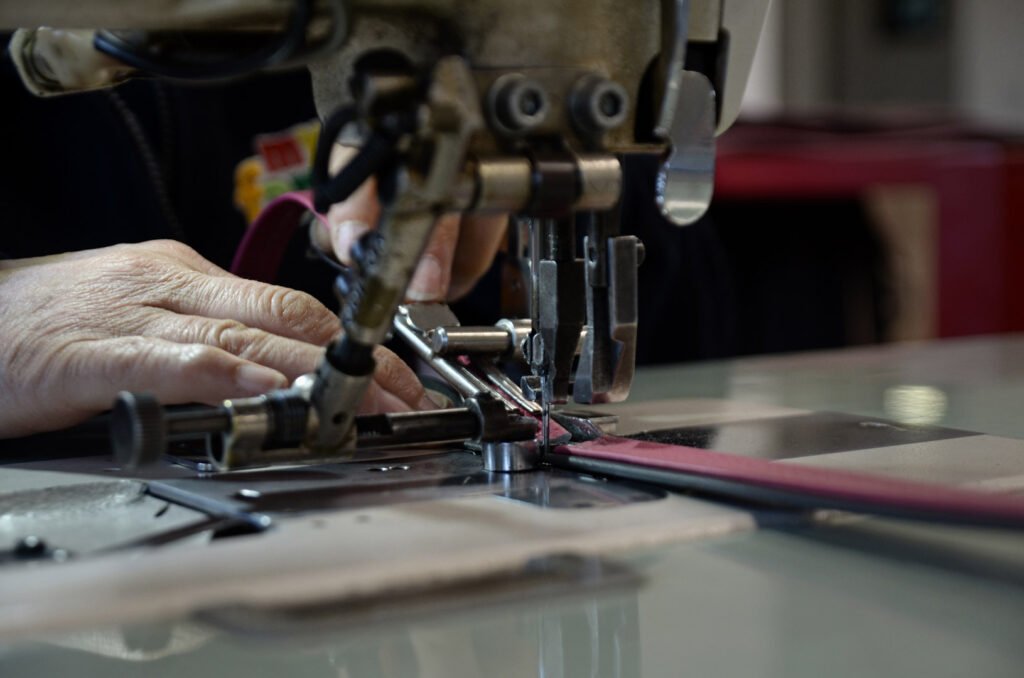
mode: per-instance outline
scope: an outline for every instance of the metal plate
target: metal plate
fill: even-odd
[[[206,500],[218,501],[227,509],[281,516],[327,510],[350,509],[462,497],[496,495],[550,509],[571,509],[610,507],[655,500],[665,496],[665,491],[619,483],[609,483],[575,473],[555,470],[506,474],[485,473],[478,455],[462,450],[439,452],[433,455],[368,462],[218,474],[200,478],[174,479],[150,484],[152,493],[168,497],[165,488],[173,488],[175,501],[188,504],[191,496],[195,503]]]
[[[665,429],[631,435],[634,439],[730,452],[743,455],[773,459],[781,459],[919,443],[926,443],[978,435],[977,433],[933,426],[918,426],[879,419],[831,412],[815,412],[792,416],[776,417]]]

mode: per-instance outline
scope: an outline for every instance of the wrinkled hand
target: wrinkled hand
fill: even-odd
[[[455,300],[467,294],[489,268],[503,240],[508,218],[503,215],[481,215],[449,213],[442,216],[437,224],[407,290],[408,300],[419,302]],[[381,209],[376,192],[375,182],[371,179],[366,182],[347,200],[332,206],[327,215],[333,251],[343,264],[352,265],[350,252],[353,244],[378,221]],[[339,166],[353,151],[338,146],[337,151],[332,157],[332,165]]]
[[[293,379],[316,368],[325,344],[339,332],[336,317],[312,297],[297,291],[238,278],[207,261],[187,246],[173,241],[156,241],[39,258],[0,262],[0,438],[70,426],[108,408],[120,390],[149,391],[165,403],[218,402],[226,398],[254,395],[287,385]],[[377,370],[361,411],[400,411],[431,406],[413,373],[395,354],[379,349]]]

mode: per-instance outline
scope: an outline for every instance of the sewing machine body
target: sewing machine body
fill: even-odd
[[[210,456],[223,467],[264,454],[264,463],[347,457],[358,445],[354,413],[373,372],[372,350],[401,324],[400,302],[438,216],[446,210],[510,213],[522,262],[521,299],[515,311],[527,310],[527,329],[511,349],[530,369],[519,385],[507,380],[494,392],[462,393],[479,423],[470,439],[481,448],[499,448],[510,468],[533,464],[532,438],[548,450],[551,407],[565,402],[594,403],[623,400],[628,394],[635,366],[637,316],[636,270],[643,258],[643,245],[627,231],[618,210],[622,182],[620,157],[627,153],[656,154],[662,162],[654,193],[667,227],[695,222],[708,206],[713,188],[715,135],[732,123],[768,2],[748,0],[651,1],[624,6],[616,2],[298,2],[292,3],[231,3],[212,12],[184,3],[159,16],[144,4],[128,16],[96,2],[92,16],[77,15],[78,26],[97,26],[96,31],[22,30],[15,37],[10,50],[27,86],[43,95],[113,84],[136,73],[199,78],[308,62],[316,100],[324,124],[313,168],[314,205],[322,213],[372,178],[384,207],[376,231],[353,248],[354,267],[340,275],[342,337],[331,346],[316,373],[286,393],[226,405],[210,415],[221,420],[222,449]],[[115,408],[121,462],[150,463],[167,447],[163,438],[211,432],[158,414],[154,404],[128,395]],[[199,58],[205,51],[222,52],[270,29],[266,44],[243,57]],[[76,14],[50,15],[41,8],[20,13],[17,21],[67,25]],[[359,152],[338,171],[330,165],[336,142],[356,143]],[[531,435],[523,415],[540,419]]]
[[[313,61],[318,106],[326,119],[351,108],[335,136],[364,143],[376,130],[392,136],[394,155],[379,164],[398,188],[380,228],[386,242],[360,273],[341,319],[363,353],[390,332],[409,334],[424,359],[477,399],[457,412],[371,422],[375,439],[443,420],[467,429],[479,452],[460,446],[362,449],[351,414],[366,373],[345,364],[351,350],[287,393],[206,412],[204,437],[224,443],[213,452],[180,446],[160,405],[127,406],[130,416],[165,416],[158,444],[133,447],[135,430],[128,427],[128,460],[157,462],[146,471],[126,471],[103,456],[44,459],[52,449],[29,449],[0,472],[1,534],[11,543],[0,569],[0,660],[6,673],[193,672],[222,675],[374,675],[783,675],[1019,673],[1022,545],[1018,534],[895,524],[723,502],[534,463],[540,412],[571,398],[588,405],[591,424],[624,434],[662,429],[741,454],[804,457],[789,461],[1012,490],[1024,475],[1020,441],[971,433],[971,416],[940,417],[909,433],[880,404],[884,388],[938,379],[954,361],[940,349],[908,372],[907,355],[895,349],[784,362],[668,368],[640,374],[640,399],[606,418],[600,401],[624,398],[632,380],[630,282],[643,252],[614,218],[623,152],[657,153],[664,161],[661,207],[668,221],[693,221],[710,199],[711,142],[734,118],[767,2],[424,2],[346,2],[344,40]],[[506,211],[518,215],[529,248],[530,323],[465,330],[432,312],[419,321],[399,306],[405,284],[438,212],[447,209]],[[293,5],[282,0],[240,3],[163,2],[55,3],[0,7],[0,24],[93,26],[115,29],[279,32]],[[19,52],[41,95],[110,84],[131,73],[93,54],[92,71],[64,70],[32,50]],[[521,353],[536,380],[507,384],[482,355],[467,375],[445,352],[439,329],[452,341],[492,341],[491,353]],[[976,413],[1001,407],[1010,437],[1022,435],[1004,387]],[[1019,346],[995,344],[977,365],[1021,364]],[[317,40],[330,33],[332,3],[320,3],[307,32]],[[650,402],[645,395],[727,396],[729,400]],[[579,214],[594,250],[575,251]],[[297,404],[287,437],[272,417]],[[966,399],[978,376],[949,375]],[[814,415],[833,408],[849,415]]]

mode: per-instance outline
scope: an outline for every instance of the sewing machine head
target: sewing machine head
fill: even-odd
[[[670,223],[691,224],[705,211],[712,194],[715,132],[728,124],[732,111],[721,112],[717,92],[727,92],[725,73],[728,64],[732,86],[742,85],[749,64],[729,63],[729,33],[722,27],[723,3],[682,0],[623,4],[609,0],[557,3],[529,0],[522,2],[352,3],[348,37],[338,52],[311,64],[317,107],[328,124],[322,142],[344,136],[346,123],[363,134],[359,146],[396,144],[394,129],[381,133],[388,115],[420,118],[419,130],[408,135],[407,164],[430,168],[396,183],[423,194],[405,204],[396,195],[397,212],[429,209],[499,211],[512,213],[526,265],[531,330],[519,350],[531,368],[521,390],[546,410],[551,404],[574,400],[581,403],[621,400],[628,394],[633,372],[637,320],[636,271],[644,251],[636,238],[621,233],[617,208],[622,183],[620,157],[626,153],[654,153],[663,159],[656,190],[659,208]],[[345,196],[362,176],[355,176],[340,192],[319,195],[322,207]],[[347,330],[374,336],[349,318]],[[764,12],[767,3],[746,3],[748,10]],[[582,252],[577,252],[577,230],[584,230]],[[362,153],[366,165],[383,154]]]
[[[318,110],[324,122],[314,169],[315,204],[322,212],[374,175],[384,207],[378,228],[359,243],[340,315],[346,334],[329,349],[315,377],[291,390],[293,399],[310,403],[291,437],[277,435],[270,405],[240,406],[228,421],[262,412],[263,421],[250,436],[249,447],[299,447],[326,457],[356,446],[354,412],[373,370],[372,349],[394,331],[418,346],[417,352],[444,376],[463,382],[462,395],[474,400],[480,429],[490,428],[495,443],[534,437],[516,417],[544,413],[543,435],[548,435],[546,416],[552,403],[616,401],[627,396],[633,375],[637,318],[636,271],[644,253],[640,242],[620,228],[621,156],[628,153],[655,154],[662,160],[656,188],[658,207],[668,221],[681,226],[697,220],[711,201],[715,138],[734,118],[769,0],[669,0],[623,3],[616,0],[473,0],[416,0],[329,2],[238,2],[223,12],[198,16],[188,6],[160,19],[140,11],[126,28],[278,26],[284,13],[284,38],[264,50],[267,65],[308,60]],[[529,319],[511,319],[498,328],[459,328],[453,318],[434,325],[399,305],[438,214],[454,210],[510,213],[524,266]],[[98,50],[133,67],[159,71],[152,55],[174,43],[162,32],[99,31],[92,42]],[[47,36],[15,41],[22,76],[58,91],[61,69],[45,64]],[[531,372],[518,386],[487,371],[497,353],[521,356]],[[360,146],[355,158],[334,175],[329,158],[336,141]],[[480,398],[500,402],[507,421],[485,427]],[[502,351],[487,353],[474,340],[489,332]],[[460,345],[471,356],[457,365],[448,358]],[[125,73],[108,65],[107,76],[114,81]],[[229,445],[246,448],[237,434]],[[472,366],[473,375],[453,374]]]

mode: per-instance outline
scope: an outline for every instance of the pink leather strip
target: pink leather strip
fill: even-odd
[[[237,250],[231,265],[231,272],[241,277],[270,283],[277,279],[283,256],[300,223],[302,215],[306,212],[311,212],[326,226],[326,219],[313,209],[312,196],[310,190],[284,194],[267,205],[247,231]]]
[[[990,494],[943,486],[846,471],[817,468],[802,464],[791,464],[695,448],[606,436],[592,441],[555,448],[555,453],[628,464],[731,481],[753,486],[846,502],[897,507],[909,510],[940,513],[952,513],[984,519],[1024,523],[1024,497]]]

